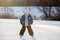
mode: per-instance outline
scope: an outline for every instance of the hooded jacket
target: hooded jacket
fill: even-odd
[[[29,26],[33,23],[33,19],[31,15],[29,15],[28,18],[28,26]],[[25,25],[25,15],[23,15],[20,20],[20,23],[23,25]]]

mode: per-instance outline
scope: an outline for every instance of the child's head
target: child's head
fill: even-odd
[[[29,16],[30,14],[29,13],[25,13],[25,16]]]
[[[25,14],[25,16],[29,16],[30,15],[29,11],[27,11],[23,14]]]

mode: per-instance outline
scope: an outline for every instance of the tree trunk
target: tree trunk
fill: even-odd
[[[51,7],[49,7],[49,18],[51,18]]]
[[[43,12],[48,19],[48,15],[47,12],[46,12],[44,7],[41,8],[43,8]]]

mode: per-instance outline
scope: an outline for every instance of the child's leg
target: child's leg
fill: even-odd
[[[26,26],[22,26],[22,28],[20,32],[20,34],[22,37],[24,33],[26,28],[24,27]]]
[[[27,26],[28,31],[31,37],[32,35],[33,37],[33,29],[32,31],[31,26]]]

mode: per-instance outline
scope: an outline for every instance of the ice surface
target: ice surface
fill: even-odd
[[[34,33],[34,37],[31,37],[28,33],[28,32],[27,28],[22,38],[21,36],[20,38],[19,33],[20,32],[22,25],[20,23],[19,19],[0,19],[0,40],[60,40],[60,22],[58,21],[53,21],[39,20],[34,20],[34,24],[33,22],[32,27]]]

